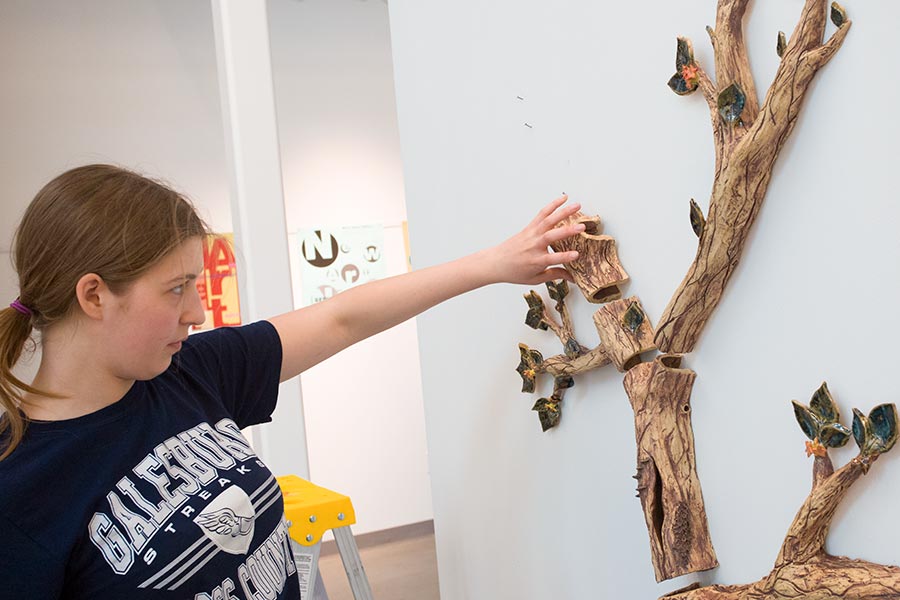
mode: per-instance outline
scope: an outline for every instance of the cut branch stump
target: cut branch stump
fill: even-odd
[[[620,263],[614,238],[601,234],[602,226],[599,216],[589,217],[579,211],[558,225],[563,226],[580,223],[585,225],[585,231],[575,236],[562,240],[551,245],[555,252],[579,251],[579,258],[564,266],[572,275],[576,284],[590,303],[603,303],[621,298],[622,293],[619,286],[628,281],[628,275]]]
[[[638,298],[634,297],[617,300],[603,305],[595,313],[593,318],[602,344],[606,354],[620,372],[624,372],[640,362],[640,354],[655,349],[653,331]]]

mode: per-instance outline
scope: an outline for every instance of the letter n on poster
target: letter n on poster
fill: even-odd
[[[326,229],[303,229],[296,232],[294,250],[295,258],[299,259],[302,296],[302,307],[320,302],[357,285],[386,277],[384,251],[384,227],[380,224],[373,225],[349,226]]]
[[[194,327],[194,330],[204,330],[224,326],[236,326],[241,324],[236,263],[234,256],[233,233],[209,236],[205,240],[203,250],[204,270],[197,282],[198,291],[206,312],[206,320],[202,326]]]

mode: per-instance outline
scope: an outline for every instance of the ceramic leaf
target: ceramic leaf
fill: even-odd
[[[690,220],[691,226],[696,236],[700,238],[705,227],[706,221],[702,211],[698,204],[691,198],[690,205]]]
[[[898,428],[896,408],[894,404],[882,404],[872,409],[868,416],[868,427],[870,439],[868,443],[876,453],[885,453],[892,448],[897,441],[898,433]]]
[[[737,83],[734,83],[719,94],[717,103],[718,111],[723,120],[729,125],[733,125],[740,122],[740,117],[745,105],[746,97],[742,89]]]
[[[633,334],[638,330],[645,320],[645,316],[641,308],[637,302],[633,300],[623,315],[622,320],[623,326]]]
[[[835,26],[840,27],[847,21],[847,14],[845,10],[841,5],[836,2],[832,2],[831,9],[831,19]]]
[[[801,404],[795,401],[792,401],[795,417],[805,435],[811,440],[817,439],[819,426],[815,418],[807,408]]]
[[[851,436],[851,431],[846,427],[838,423],[832,423],[824,425],[820,430],[818,438],[821,444],[830,448],[836,448],[843,447],[847,443]]]
[[[821,422],[825,424],[832,423],[836,423],[840,421],[839,411],[829,391],[825,382],[823,382],[813,395],[811,399],[809,407],[814,416]]]

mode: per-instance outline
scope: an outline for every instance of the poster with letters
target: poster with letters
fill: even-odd
[[[384,253],[384,228],[382,224],[299,230],[294,237],[294,259],[299,265],[299,275],[301,284],[302,306],[307,306],[320,302],[354,286],[386,277]]]
[[[234,256],[233,233],[207,236],[203,246],[203,256],[204,270],[196,282],[207,317],[203,325],[193,327],[194,330],[205,330],[223,326],[236,326],[241,324],[236,262]]]

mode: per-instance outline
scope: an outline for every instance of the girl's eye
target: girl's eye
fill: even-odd
[[[171,291],[176,294],[179,295],[183,294],[184,290],[184,285],[179,285],[172,289]]]

